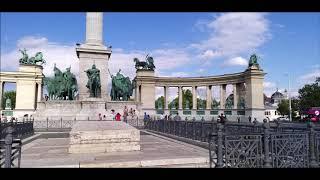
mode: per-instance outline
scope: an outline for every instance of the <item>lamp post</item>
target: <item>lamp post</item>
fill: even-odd
[[[290,74],[288,73],[285,74],[288,76],[288,91],[289,105],[289,121],[292,122],[292,114],[291,101],[290,86]]]

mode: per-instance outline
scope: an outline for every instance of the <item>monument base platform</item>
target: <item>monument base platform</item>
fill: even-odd
[[[101,116],[106,115],[107,120],[112,120],[111,113],[111,109],[115,110],[115,113],[120,113],[122,116],[124,107],[127,106],[128,110],[131,108],[136,110],[136,114],[138,114],[137,106],[135,101],[112,101],[108,102],[104,101],[82,101],[76,100],[70,101],[64,100],[56,100],[52,101],[43,101],[37,103],[37,109],[34,115],[35,120],[60,120],[99,120],[99,113]]]
[[[112,152],[135,151],[140,151],[140,132],[135,128],[123,122],[119,121],[78,121],[72,128],[70,135],[70,146],[68,150],[69,153],[103,153]]]

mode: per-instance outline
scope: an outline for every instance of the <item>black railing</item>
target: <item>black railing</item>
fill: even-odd
[[[21,139],[25,138],[34,134],[33,121],[29,120],[25,120],[27,121],[17,122],[16,121],[4,123],[0,123],[0,139],[2,139],[5,137],[6,133],[5,129],[10,126],[11,127],[14,129],[13,136],[13,138],[17,139]]]
[[[223,167],[252,167],[256,168],[261,167],[274,167],[278,168],[291,167],[319,167],[320,151],[320,126],[312,123],[240,123],[234,122],[218,123],[215,121],[182,121],[152,120],[145,122],[145,129],[173,136],[185,138],[197,142],[208,143],[210,163],[210,167],[222,168]]]
[[[45,120],[35,120],[33,126],[36,132],[37,131],[70,131],[72,127],[76,122],[76,119],[72,120],[64,120],[61,118],[58,120],[49,120],[48,118]]]
[[[23,122],[19,122],[15,121],[6,123],[0,123],[0,167],[10,168],[13,167],[20,167],[21,155],[21,151],[22,143],[21,139],[25,138],[34,134],[33,123],[33,121],[27,120],[23,120]]]
[[[14,126],[10,125],[3,130],[5,135],[4,139],[1,139],[0,142],[0,168],[12,168],[10,167],[18,168],[20,167],[21,157],[21,150],[22,144],[21,139],[14,139],[14,135],[16,132]]]

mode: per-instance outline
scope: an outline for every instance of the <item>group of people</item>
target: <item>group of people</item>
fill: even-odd
[[[112,120],[117,121],[121,121],[121,116],[123,120],[123,121],[127,123],[128,121],[128,117],[132,116],[130,117],[133,119],[136,115],[136,110],[131,108],[130,109],[129,111],[127,107],[128,106],[125,106],[122,114],[118,112],[116,113],[114,109],[111,110],[111,114],[110,115],[112,119]],[[100,112],[99,115],[99,120],[108,120],[106,116],[106,115],[101,116],[103,115]]]
[[[18,118],[12,116],[9,120],[8,117],[3,114],[5,113],[2,113],[0,117],[0,123],[15,122],[19,121],[18,120]]]

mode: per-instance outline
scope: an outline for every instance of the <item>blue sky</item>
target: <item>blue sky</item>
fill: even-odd
[[[284,74],[289,71],[291,76],[293,94],[297,94],[297,90],[304,84],[314,81],[315,77],[320,75],[320,13],[104,13],[104,41],[106,45],[112,45],[113,51],[109,64],[111,72],[116,72],[120,67],[126,75],[132,78],[135,72],[132,59],[137,57],[142,59],[148,53],[155,58],[156,68],[156,74],[160,76],[205,76],[244,71],[247,66],[247,61],[252,53],[256,53],[262,58],[259,62],[264,71],[268,73],[265,78],[265,92],[269,95],[278,88],[282,90],[287,87],[287,78]],[[38,51],[43,51],[45,58],[49,61],[44,70],[45,75],[51,76],[54,61],[61,70],[71,65],[73,72],[77,74],[78,64],[74,47],[76,42],[83,43],[85,38],[85,13],[1,13],[1,71],[17,71],[19,55],[18,48],[26,48],[31,55]]]

